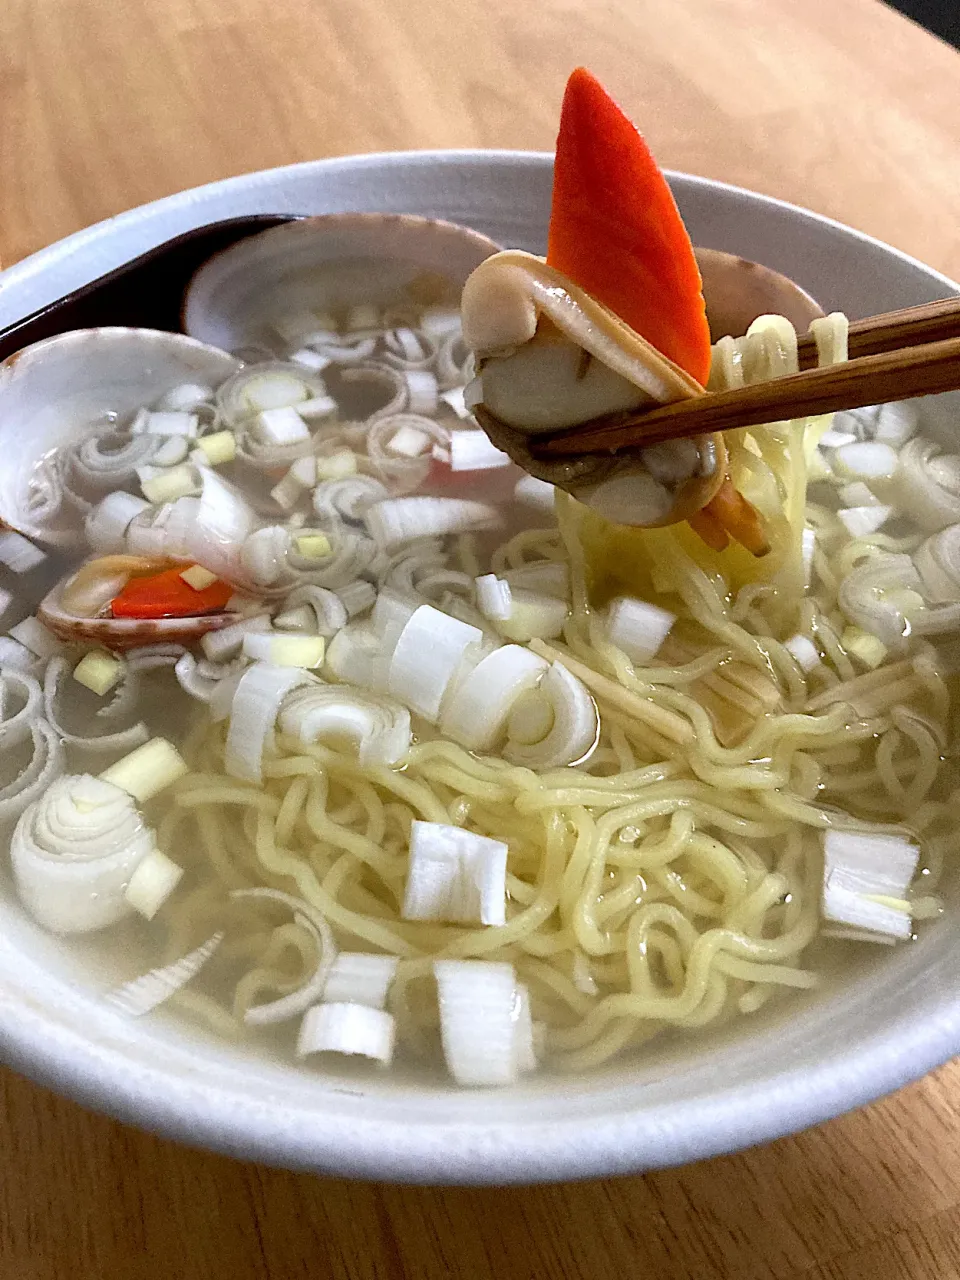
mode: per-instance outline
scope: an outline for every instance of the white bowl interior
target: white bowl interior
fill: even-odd
[[[471,1093],[400,1074],[294,1072],[277,1060],[216,1042],[171,1021],[126,1022],[98,1000],[96,993],[113,979],[94,940],[82,959],[28,921],[8,892],[0,900],[0,1049],[8,1062],[99,1108],[190,1142],[282,1164],[363,1176],[416,1181],[497,1182],[589,1176],[682,1162],[778,1136],[864,1103],[918,1075],[960,1050],[960,937],[954,881],[948,918],[924,929],[919,943],[856,958],[830,974],[821,990],[710,1034],[665,1038],[643,1054],[585,1078],[535,1077],[508,1091]],[[243,212],[322,212],[352,209],[407,211],[465,222],[505,244],[543,250],[550,185],[550,157],[505,153],[448,153],[320,162],[234,179],[144,207],[57,244],[0,276],[1,326],[186,228]],[[792,276],[825,306],[856,316],[954,293],[956,286],[924,266],[839,225],[750,193],[676,174],[672,182],[694,241],[758,260]],[[944,431],[953,412],[941,403]],[[131,972],[139,961],[131,936]]]

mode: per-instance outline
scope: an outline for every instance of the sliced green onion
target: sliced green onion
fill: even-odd
[[[450,1072],[458,1084],[469,1086],[501,1086],[514,1083],[522,1073],[533,1069],[535,1062],[528,996],[517,983],[513,964],[475,960],[445,960],[433,962],[439,997],[441,1033],[444,1055]]]
[[[172,894],[183,875],[183,868],[174,862],[158,849],[153,849],[135,868],[124,891],[124,896],[128,904],[147,919],[152,919],[161,906]]]
[[[676,615],[651,603],[630,597],[620,596],[611,601],[606,610],[606,627],[609,641],[623,651],[633,662],[644,663],[656,655],[676,621]]]
[[[468,924],[503,925],[505,921],[505,879],[508,848],[506,844],[455,826],[415,820],[411,828],[409,863],[402,915],[406,920],[434,920]]]
[[[86,654],[73,670],[73,678],[79,683],[99,696],[103,696],[118,683],[124,672],[124,665],[122,661],[110,653],[100,650],[93,650]]]
[[[174,745],[165,739],[156,737],[136,749],[100,774],[100,779],[122,789],[140,803],[145,803],[189,772],[189,768]]]
[[[107,780],[84,775],[61,778],[52,783],[48,791],[24,811],[11,838],[10,856],[19,897],[37,921],[55,933],[89,932],[113,925],[132,910],[123,893],[136,866],[155,849],[152,832],[144,825],[131,796]]]
[[[194,950],[169,965],[155,969],[108,993],[106,999],[131,1017],[142,1016],[156,1008],[192,981],[215,953],[223,939],[224,933],[220,930]]]
[[[323,664],[326,643],[323,637],[316,635],[290,635],[247,633],[243,640],[243,652],[246,657],[276,667],[289,667],[313,669]]]
[[[825,919],[838,924],[903,939],[911,937],[912,923],[908,902],[904,902],[919,861],[919,847],[900,837],[829,830],[824,833],[824,876],[822,906]]]
[[[357,1003],[324,1003],[315,1006],[307,1011],[301,1024],[297,1044],[297,1056],[301,1058],[320,1052],[333,1052],[338,1054],[367,1057],[388,1065],[392,1060],[395,1042],[395,1026],[393,1017],[386,1012]]]
[[[389,988],[396,974],[399,958],[391,955],[341,951],[337,956],[329,972],[323,992],[323,1003],[347,1003],[358,1004],[377,1009],[384,1009]]]

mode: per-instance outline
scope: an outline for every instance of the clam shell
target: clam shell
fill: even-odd
[[[54,449],[82,436],[86,427],[109,412],[124,415],[153,402],[176,385],[191,382],[217,385],[241,367],[233,356],[185,336],[146,329],[100,328],[74,331],[31,345],[0,364],[0,522],[47,545],[68,546],[77,542],[79,531],[76,512],[67,508],[41,522],[31,516],[29,484],[40,461]]]
[[[703,290],[712,343],[724,336],[741,337],[758,316],[768,314],[784,315],[800,334],[805,334],[812,320],[824,316],[821,306],[794,281],[766,266],[725,252],[697,247],[695,254],[703,283]]]
[[[61,640],[68,643],[91,642],[116,652],[157,644],[181,644],[188,648],[194,646],[205,633],[226,627],[238,620],[237,613],[219,613],[183,618],[157,619],[87,618],[68,613],[62,606],[61,593],[67,578],[49,592],[37,608],[37,615],[40,621]]]
[[[341,313],[354,305],[458,305],[462,287],[474,267],[501,247],[480,233],[456,224],[405,214],[350,213],[325,215],[285,224],[241,241],[211,258],[194,276],[184,297],[183,328],[194,337],[232,351],[251,344],[278,345],[271,321],[305,311]]]

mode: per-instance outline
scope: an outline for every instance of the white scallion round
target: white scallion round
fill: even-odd
[[[153,849],[135,868],[124,891],[124,898],[136,911],[147,919],[152,919],[159,909],[175,890],[184,873],[183,868],[169,858],[160,849]]]
[[[395,1026],[393,1017],[386,1012],[357,1003],[322,1003],[306,1011],[299,1031],[296,1054],[301,1058],[320,1052],[331,1052],[346,1055],[367,1057],[388,1066],[392,1060],[395,1041]]]
[[[323,992],[323,1002],[328,1003],[347,1003],[360,1004],[376,1009],[384,1009],[389,988],[396,974],[399,961],[397,956],[381,954],[341,951],[337,956],[329,972]]]
[[[475,580],[476,600],[478,608],[485,618],[493,620],[505,620],[509,618],[512,610],[512,596],[510,582],[491,573],[479,576]]]
[[[139,496],[119,490],[108,494],[88,513],[85,522],[85,534],[91,549],[100,554],[121,553],[125,549],[127,530],[133,520],[139,515],[150,510],[149,504]]]
[[[539,683],[538,696],[548,703],[552,712],[552,722],[548,733],[537,742],[522,742],[512,733],[509,719],[504,755],[513,763],[536,769],[546,769],[569,765],[582,760],[591,752],[596,743],[599,730],[599,719],[595,703],[586,687],[561,664],[555,661]]]
[[[231,776],[247,781],[262,783],[262,764],[264,753],[273,747],[275,721],[285,696],[298,686],[313,683],[316,678],[299,668],[275,667],[257,663],[246,671],[240,679],[233,698],[225,749],[225,768]]]
[[[440,726],[442,732],[469,750],[490,751],[504,733],[507,720],[518,698],[535,688],[548,669],[548,663],[522,646],[506,644],[484,658],[457,684],[444,706]]]
[[[402,916],[408,920],[433,920],[467,924],[500,925],[505,924],[505,881],[508,846],[504,843],[452,825],[415,820],[411,828],[408,869]]]
[[[397,765],[408,752],[411,741],[410,715],[406,708],[388,699],[341,686],[317,683],[291,691],[285,698],[279,712],[279,726],[282,732],[306,744],[324,742],[334,746],[347,741],[357,752],[361,766],[377,764]]]
[[[622,650],[633,662],[644,663],[656,655],[676,621],[676,615],[651,603],[633,598],[620,596],[611,601],[606,612],[606,627],[609,641]]]
[[[424,496],[388,499],[371,506],[366,513],[366,523],[371,534],[382,547],[391,550],[417,538],[480,530],[497,527],[501,518],[497,508],[489,504],[462,499]]]
[[[450,1072],[458,1084],[466,1086],[503,1086],[513,1083],[535,1063],[528,1001],[524,1002],[512,964],[477,960],[447,960],[433,962],[439,997],[441,1032],[444,1054]]]
[[[11,843],[11,859],[17,891],[24,904],[37,921],[55,933],[89,932],[111,926],[133,910],[123,893],[137,865],[155,849],[153,833],[145,825],[131,797],[115,785],[86,775],[62,777],[53,783],[43,797],[28,807],[19,819]]]
[[[960,454],[943,454],[936,443],[923,437],[917,437],[905,445],[900,453],[895,488],[899,506],[925,531],[932,533],[960,521]]]
[[[484,637],[480,630],[447,615],[429,605],[422,605],[414,613],[401,632],[390,661],[387,677],[387,690],[392,696],[431,723],[436,723],[445,692],[472,648],[477,650]]]

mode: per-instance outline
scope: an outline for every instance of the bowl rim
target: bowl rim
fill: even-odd
[[[679,1115],[665,1104],[645,1108],[639,1086],[631,1106],[580,1116],[540,1119],[535,1107],[516,1125],[479,1119],[431,1124],[339,1115],[333,1106],[309,1113],[291,1108],[282,1097],[244,1100],[230,1080],[174,1076],[146,1055],[133,1063],[122,1033],[99,1040],[85,1034],[83,1017],[67,1018],[55,1000],[44,1003],[3,976],[23,954],[10,939],[0,936],[0,1058],[23,1074],[101,1112],[168,1137],[233,1156],[346,1176],[414,1183],[502,1184],[606,1176],[685,1163],[778,1138],[875,1100],[943,1063],[960,1050],[960,988],[941,994],[936,1014],[919,1020],[905,1037],[901,1022],[885,1023],[848,1050],[836,1049],[811,1066],[779,1070],[763,1081],[725,1086],[721,1104],[712,1096],[684,1102]],[[227,178],[150,202],[74,233],[0,272],[0,319],[5,297],[86,254],[96,260],[94,277],[120,264],[94,251],[114,244],[122,231],[142,224],[148,235],[126,258],[160,243],[149,234],[165,212],[184,211],[186,225],[199,225],[207,198],[251,191],[298,172],[322,177],[332,171],[416,167],[432,169],[495,162],[525,168],[550,166],[553,156],[543,151],[465,150],[385,152],[304,162]],[[921,270],[953,293],[959,289],[949,278],[901,251],[840,222],[770,196],[711,179],[668,170],[670,180],[705,190],[720,190],[835,229]]]
[[[440,148],[424,150],[380,151],[328,157],[250,171],[215,180],[140,204],[75,231],[0,270],[0,326],[22,317],[6,317],[3,306],[5,293],[13,292],[86,250],[117,239],[120,233],[151,222],[168,211],[196,209],[202,212],[206,200],[263,187],[268,189],[286,177],[369,169],[457,167],[467,164],[480,166],[492,162],[520,168],[552,168],[552,152],[503,148]],[[734,184],[670,168],[663,169],[669,183],[719,191],[797,215],[854,238],[928,274],[953,294],[960,293],[960,284],[918,258],[859,229],[786,200]],[[109,254],[100,259],[93,274],[84,276],[60,290],[64,293],[89,282],[161,243],[170,235],[203,224],[190,216],[159,240],[149,235],[118,260]]]

